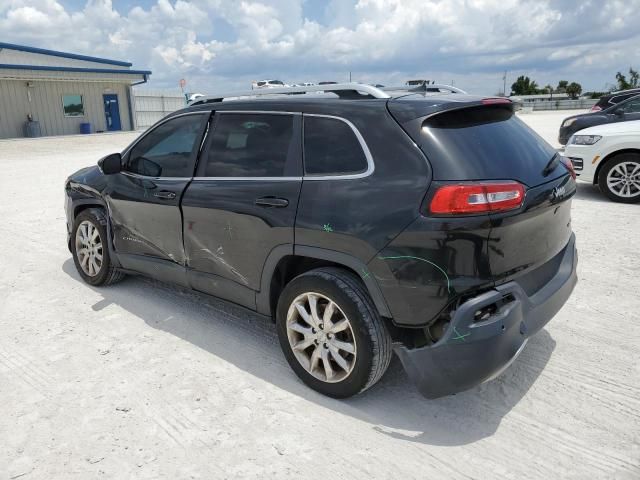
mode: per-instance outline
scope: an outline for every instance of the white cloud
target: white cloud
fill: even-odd
[[[606,81],[612,82],[616,71],[640,65],[640,50],[636,47],[640,38],[640,0],[358,0],[332,0],[326,4],[323,18],[305,18],[303,0],[158,0],[149,8],[135,7],[135,0],[127,9],[115,10],[111,0],[90,0],[78,12],[65,5],[65,0],[0,0],[0,38],[7,41],[132,61],[136,67],[152,69],[154,86],[174,86],[180,77],[188,78],[190,86],[202,90],[220,87],[246,86],[249,78],[278,77],[286,81],[345,79],[349,70],[355,71],[354,79],[386,83],[416,76],[446,81],[455,80],[464,88],[491,94],[498,90],[502,70],[511,70],[510,77],[525,73],[535,77],[539,84],[556,82],[561,78],[576,80],[586,88],[602,88]],[[219,20],[229,26],[234,35],[218,31]]]

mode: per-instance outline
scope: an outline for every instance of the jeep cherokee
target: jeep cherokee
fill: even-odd
[[[310,387],[326,395],[342,398],[367,390],[383,376],[394,351],[423,396],[433,398],[465,390],[499,375],[521,351],[530,337],[542,328],[566,302],[576,283],[577,256],[569,209],[576,187],[573,167],[514,115],[512,103],[506,99],[408,92],[388,93],[367,85],[339,85],[277,89],[223,101],[225,97],[206,97],[156,123],[121,153],[112,154],[70,176],[65,184],[68,244],[80,277],[91,286],[111,284],[127,274],[142,274],[222,298],[274,318],[283,353],[295,373]]]

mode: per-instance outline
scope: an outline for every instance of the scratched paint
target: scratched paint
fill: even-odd
[[[388,256],[384,257],[377,257],[381,260],[409,259],[421,261],[429,264],[436,268],[440,272],[442,273],[445,278],[447,282],[447,289],[449,293],[451,293],[450,284],[450,280],[446,272],[440,267],[436,264],[426,259],[420,257],[410,256]]]
[[[463,335],[459,333],[455,327],[454,326],[453,330],[456,335],[456,336],[451,339],[454,340],[459,340],[466,341],[465,338],[466,337],[471,335],[471,333],[470,332]]]

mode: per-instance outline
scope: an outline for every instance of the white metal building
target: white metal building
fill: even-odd
[[[0,42],[0,138],[11,138],[29,136],[44,136],[135,129],[135,117],[131,95],[131,87],[146,82],[151,72],[147,70],[131,70],[131,63],[5,43]]]

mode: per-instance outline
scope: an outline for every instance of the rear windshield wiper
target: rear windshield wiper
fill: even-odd
[[[545,167],[542,172],[542,175],[545,177],[552,173],[555,169],[560,163],[560,157],[558,153],[555,153],[553,157],[550,160]]]

